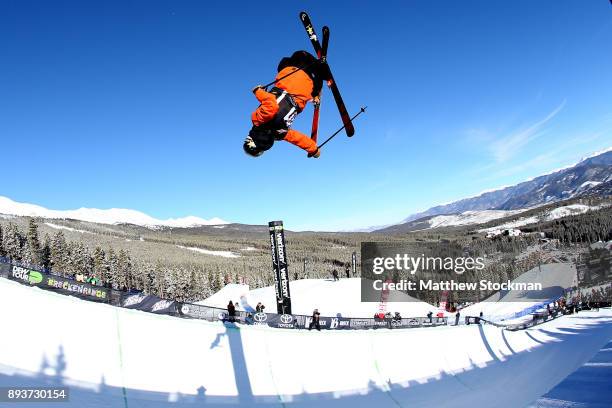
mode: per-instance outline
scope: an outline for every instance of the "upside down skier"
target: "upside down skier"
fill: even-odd
[[[320,63],[318,59],[306,51],[296,51],[292,56],[283,58],[278,65],[275,85],[269,92],[261,86],[254,87],[253,92],[260,103],[259,107],[252,113],[251,118],[253,125],[244,143],[243,147],[246,153],[254,157],[260,156],[278,140],[285,140],[305,150],[310,157],[318,158],[320,154],[316,141],[304,134],[291,128],[294,119],[305,107],[309,101],[318,104],[323,82],[329,80],[331,75],[326,65]]]

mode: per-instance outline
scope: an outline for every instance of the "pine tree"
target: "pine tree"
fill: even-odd
[[[65,239],[64,233],[62,231],[58,231],[53,237],[50,244],[50,267],[53,271],[57,273],[62,273],[65,277],[69,266],[69,251],[67,243]]]
[[[3,232],[2,226],[0,224],[0,257],[6,257],[6,251],[4,247]]]
[[[23,255],[23,261],[31,265],[35,265],[39,266],[42,264],[41,249],[41,245],[39,239],[38,231],[38,227],[36,223],[33,218],[29,218],[28,230],[26,236],[26,246]]]
[[[107,259],[109,270],[109,276],[112,287],[116,289],[120,289],[118,277],[119,271],[118,259],[112,247],[107,252]]]
[[[48,234],[45,234],[44,240],[43,243],[41,250],[41,263],[42,267],[46,270],[50,269],[51,259],[51,242],[50,238]]]
[[[127,289],[131,288],[132,280],[132,267],[131,260],[127,251],[121,249],[117,257],[117,264],[118,268],[116,273],[116,277],[119,287],[123,289]]]
[[[109,282],[109,266],[104,252],[102,248],[98,246],[94,250],[92,259],[93,265],[92,271],[94,276],[104,283]]]
[[[4,245],[7,257],[14,261],[21,261],[23,253],[22,250],[22,246],[23,238],[19,230],[15,224],[10,223],[7,228],[4,238]]]

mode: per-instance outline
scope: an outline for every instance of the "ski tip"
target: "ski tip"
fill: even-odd
[[[308,13],[304,11],[301,11],[299,14],[300,19],[303,21],[307,18],[308,18]]]
[[[352,137],[355,133],[355,130],[353,126],[350,126],[346,127],[346,133],[348,137]]]

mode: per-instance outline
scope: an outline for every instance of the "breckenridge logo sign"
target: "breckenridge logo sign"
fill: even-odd
[[[41,272],[36,271],[17,266],[12,267],[11,275],[13,278],[24,281],[32,285],[35,285],[41,283],[43,279],[43,276]]]

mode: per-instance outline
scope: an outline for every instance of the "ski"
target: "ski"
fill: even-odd
[[[355,131],[347,109],[342,98],[336,82],[333,77],[330,69],[329,74],[330,79],[328,82],[328,87],[330,88],[340,114],[347,136],[352,137]],[[319,41],[309,16],[306,12],[300,12],[300,18],[306,31],[315,51],[321,60],[323,49]],[[329,71],[329,67],[326,58],[322,61]],[[326,51],[327,53],[327,48],[328,38],[325,45]],[[326,26],[326,30],[329,37],[329,30]]]
[[[322,30],[322,46],[321,55],[318,57],[323,61],[321,62],[326,63],[328,45],[329,43],[329,37],[330,33],[329,28],[330,27],[324,26]]]
[[[306,12],[302,11],[300,14],[300,19],[302,22],[312,44],[319,59],[321,55],[322,48],[317,37],[316,32],[313,26],[309,16]]]
[[[322,88],[319,97],[319,102],[314,105],[313,120],[312,124],[311,137],[313,141],[317,142],[318,134],[318,128],[320,113],[320,106],[322,102]],[[324,63],[326,60],[327,52],[329,41],[329,28],[325,25],[322,32],[323,34],[322,39],[323,43],[321,47],[321,51],[317,54],[320,61]]]

